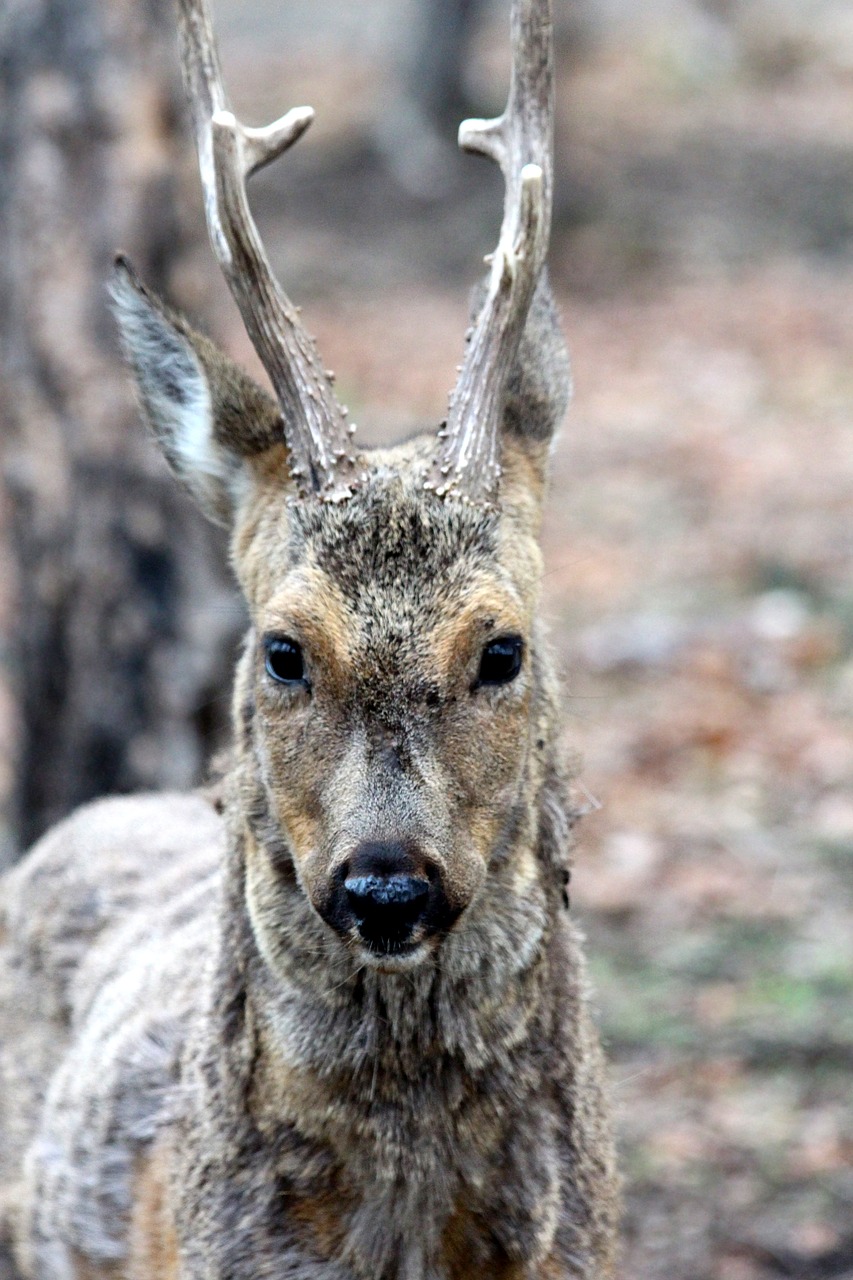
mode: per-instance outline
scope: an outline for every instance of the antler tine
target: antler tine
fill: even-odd
[[[454,492],[471,502],[489,503],[495,498],[500,476],[500,431],[507,381],[546,255],[550,231],[553,154],[553,46],[551,0],[513,0],[511,27],[513,55],[512,81],[504,115],[494,120],[465,120],[459,128],[459,145],[466,150],[486,155],[500,165],[505,179],[504,213],[498,245],[493,255],[486,297],[473,328],[457,384],[450,398],[448,418],[440,432],[441,448],[427,476],[426,485],[441,495]]]
[[[357,465],[350,446],[354,428],[346,423],[346,411],[337,403],[313,341],[300,322],[298,314],[273,275],[248,204],[245,181],[254,172],[280,155],[300,137],[314,119],[311,107],[294,108],[265,129],[244,127],[229,109],[207,0],[178,0],[183,73],[195,130],[208,228],[213,250],[239,309],[250,338],[269,375],[282,408],[284,435],[291,453],[293,472],[302,493],[336,501],[347,497],[359,481]]]

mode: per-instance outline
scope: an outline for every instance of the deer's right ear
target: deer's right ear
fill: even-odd
[[[142,409],[171,468],[210,518],[221,525],[230,523],[236,498],[244,481],[245,461],[284,443],[281,412],[275,401],[208,339],[194,331],[184,319],[169,309],[141,283],[126,258],[118,257],[111,289],[113,307],[121,332],[123,346],[134,373]]]

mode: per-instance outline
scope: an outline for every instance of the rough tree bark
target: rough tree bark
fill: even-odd
[[[155,288],[180,296],[173,277],[186,248],[176,192],[192,162],[183,124],[171,0],[6,0],[0,19],[0,331],[5,368],[0,388],[2,511],[12,573],[12,619],[2,618],[16,781],[7,800],[7,848],[21,847],[72,806],[102,792],[193,784],[224,724],[237,613],[219,540],[177,491],[145,435],[119,357],[105,290],[114,251],[123,248]]]

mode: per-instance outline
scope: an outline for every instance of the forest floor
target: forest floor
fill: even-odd
[[[586,931],[601,1022],[612,1065],[628,1209],[623,1280],[849,1280],[853,1275],[853,507],[853,89],[849,74],[784,66],[757,83],[736,76],[698,86],[653,59],[603,54],[565,75],[554,271],[577,376],[575,402],[555,454],[546,528],[545,605],[565,680],[567,753],[579,758],[578,793],[591,812],[581,826],[572,906]],[[440,418],[462,342],[467,286],[495,235],[501,194],[476,165],[473,179],[448,157],[449,195],[434,203],[401,190],[365,141],[377,81],[369,67],[302,58],[290,68],[289,102],[308,98],[327,110],[313,153],[306,144],[259,185],[256,204],[287,287],[298,294],[357,421],[376,439]],[[243,43],[231,51],[235,75],[259,119],[277,113],[281,67],[268,67]],[[230,344],[247,355],[239,329],[223,322]]]

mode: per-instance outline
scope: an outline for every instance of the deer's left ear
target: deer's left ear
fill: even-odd
[[[569,356],[547,274],[543,270],[526,322],[518,353],[508,378],[503,421],[504,442],[509,437],[530,445],[549,444],[562,422],[570,402],[572,388]]]
[[[572,386],[569,355],[547,274],[543,271],[528,315],[517,355],[508,377],[502,424],[501,456],[503,476],[501,486],[502,499],[518,506],[521,499],[520,488],[526,489],[526,501],[533,499],[537,506],[544,491],[552,442],[562,423],[571,400]]]
[[[119,257],[111,289],[114,311],[120,328],[124,350],[133,369],[142,409],[172,470],[192,494],[206,515],[218,523],[229,524],[248,460],[284,443],[281,412],[275,401],[217,347],[166,306],[142,284],[126,259]]]

